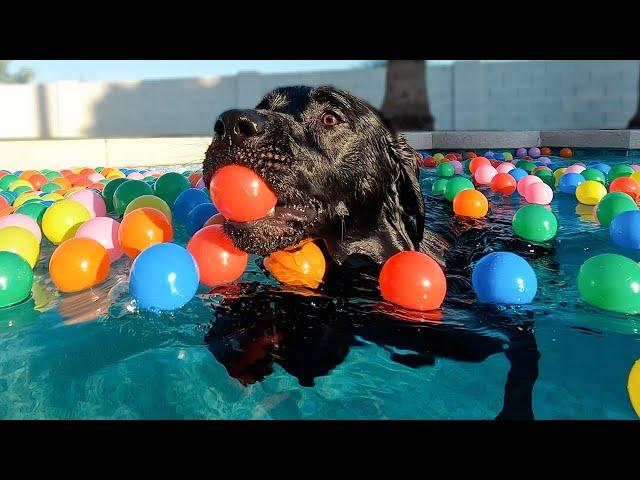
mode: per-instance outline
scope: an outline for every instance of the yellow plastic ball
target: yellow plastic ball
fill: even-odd
[[[55,193],[52,192],[41,197],[41,200],[46,201],[51,201],[56,202],[63,199],[64,198],[62,195]]]
[[[143,195],[134,199],[128,204],[126,208],[123,216],[125,216],[135,209],[147,207],[154,208],[162,212],[167,218],[172,223],[172,214],[171,209],[167,203],[161,198],[154,195]]]
[[[126,178],[126,176],[122,171],[118,170],[113,170],[115,171],[110,172],[108,176],[106,177],[107,179],[122,178]]]
[[[72,187],[65,192],[64,197],[65,198],[67,198],[74,193],[86,189],[86,187]]]
[[[9,190],[9,191],[13,191],[18,188],[24,186],[28,187],[28,188],[33,190],[33,186],[29,181],[20,179],[15,181],[10,185]]]
[[[553,175],[555,179],[555,184],[557,185],[561,176],[564,174],[567,168],[565,167],[561,168],[559,168],[554,171],[553,174]]]
[[[264,258],[264,267],[279,281],[288,285],[306,286],[314,289],[318,287],[324,276],[326,265],[324,257],[320,248],[311,241],[306,240],[297,246],[290,249],[275,252]]]
[[[640,358],[634,364],[629,374],[627,387],[631,403],[637,415],[640,417]]]
[[[89,211],[80,203],[69,199],[63,199],[55,203],[48,208],[43,215],[42,226],[43,233],[50,242],[57,245],[68,239],[73,237],[80,226],[91,218]]]
[[[39,242],[33,233],[24,228],[15,226],[10,226],[0,229],[0,251],[7,251],[12,252],[20,256],[34,269],[39,256],[40,250]]]
[[[439,162],[443,160],[444,158],[444,154],[440,153],[437,153],[433,155],[434,160],[437,162]]]
[[[73,168],[72,171],[73,173],[78,174],[86,167],[75,167],[77,168]]]
[[[640,183],[640,171],[635,171],[630,175],[630,179],[631,178],[635,180],[639,183]]]
[[[14,202],[13,206],[17,208],[23,204],[30,199],[39,198],[38,194],[34,192],[26,192],[18,196]]]
[[[594,180],[587,180],[577,186],[575,193],[577,200],[584,205],[595,205],[607,194],[607,190],[605,186],[599,182]]]

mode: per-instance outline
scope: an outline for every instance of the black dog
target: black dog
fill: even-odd
[[[206,339],[214,356],[226,366],[230,374],[246,384],[268,376],[275,361],[305,385],[312,385],[315,377],[327,374],[345,358],[350,348],[357,345],[356,336],[385,347],[415,351],[413,355],[390,354],[392,359],[412,368],[433,364],[437,356],[477,362],[492,354],[504,352],[511,364],[500,418],[533,418],[531,395],[537,372],[538,355],[531,319],[511,318],[497,312],[471,310],[470,263],[487,253],[488,235],[501,240],[503,249],[521,251],[528,256],[546,255],[545,248],[532,248],[507,234],[496,235],[497,222],[492,233],[481,221],[451,219],[450,206],[441,201],[429,199],[427,211],[419,183],[419,154],[394,132],[375,109],[352,94],[330,87],[288,87],[272,91],[252,110],[233,110],[223,113],[215,124],[215,136],[204,161],[203,174],[207,186],[216,170],[231,163],[247,166],[260,174],[278,196],[278,204],[271,216],[252,222],[225,222],[224,229],[239,249],[263,256],[313,237],[329,261],[327,273],[318,292],[301,295],[288,289],[246,284],[214,290],[225,298],[215,311],[215,319]],[[444,304],[468,309],[471,315],[463,327],[428,321],[415,328],[422,316],[378,301],[377,278],[381,266],[392,254],[405,250],[420,250],[435,258],[446,270],[449,294]],[[351,302],[352,298],[371,300]]]

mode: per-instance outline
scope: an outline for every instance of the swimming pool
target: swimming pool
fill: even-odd
[[[588,257],[605,252],[619,253],[639,261],[640,252],[622,251],[611,243],[607,230],[597,226],[572,196],[558,194],[551,205],[560,225],[553,249],[528,257],[538,277],[539,291],[532,306],[498,311],[483,309],[472,303],[447,299],[440,319],[419,323],[371,313],[385,307],[367,297],[344,299],[309,296],[279,288],[258,266],[259,258],[253,256],[239,286],[213,290],[201,286],[197,296],[177,312],[157,314],[135,311],[126,285],[130,261],[124,256],[113,265],[108,281],[90,291],[65,295],[57,293],[45,269],[54,247],[44,241],[31,301],[0,312],[0,418],[25,419],[493,419],[504,406],[506,384],[511,403],[530,390],[535,419],[636,419],[626,388],[629,371],[640,355],[640,319],[597,310],[580,301],[576,284],[577,269]],[[485,225],[509,225],[514,212],[524,201],[515,196],[508,199],[488,193],[491,209]],[[607,163],[640,163],[639,151],[577,150],[573,161],[603,161]],[[421,185],[429,203],[436,169],[421,169]],[[183,227],[176,226],[176,242],[184,246],[188,239]],[[508,349],[510,342],[517,346],[511,355],[511,375]],[[496,246],[490,242],[483,246],[487,254]]]

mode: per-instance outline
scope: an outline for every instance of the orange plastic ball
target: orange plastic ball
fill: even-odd
[[[0,217],[5,217],[3,216],[9,215],[15,212],[16,208],[17,207],[9,206],[1,210],[0,211]]]
[[[59,291],[67,293],[76,292],[90,288],[104,281],[109,274],[110,264],[107,249],[95,239],[79,237],[68,239],[58,246],[51,256],[49,264],[49,273],[54,284]]]
[[[476,156],[470,161],[469,165],[469,169],[472,174],[474,174],[477,168],[478,168],[482,165],[487,165],[491,166],[491,162],[486,158],[484,157]]]
[[[385,300],[409,309],[424,311],[437,309],[441,306],[447,291],[446,278],[443,271],[436,261],[424,253],[413,251],[404,251],[396,254],[389,258],[381,269],[379,280],[381,295]]]
[[[96,172],[94,171],[96,170],[89,168],[84,168],[78,173],[82,178],[86,178],[90,175]]]
[[[235,281],[244,273],[248,260],[248,254],[236,248],[225,233],[221,225],[213,225],[203,228],[195,233],[188,243],[187,248],[195,260],[198,267],[201,282],[212,287]]]
[[[96,183],[92,183],[90,186],[89,184],[89,188],[94,189],[102,192],[105,186],[104,184],[98,182]]]
[[[73,187],[87,187],[94,183],[93,182],[87,178],[83,177],[81,177],[81,178],[73,182]]]
[[[144,207],[133,210],[125,216],[121,222],[118,233],[119,242],[126,255],[134,260],[142,251],[151,246],[159,243],[170,242],[173,240],[173,229],[167,218],[161,211],[154,208],[147,207]]]
[[[26,180],[31,183],[34,188],[34,189],[39,191],[42,187],[44,185],[49,181],[46,176],[43,175],[39,173],[37,173],[28,177]]]
[[[40,172],[33,170],[25,170],[19,175],[19,179],[22,180],[27,180],[28,182],[29,177],[36,174],[39,174]]]
[[[512,195],[515,191],[517,187],[517,183],[514,177],[507,173],[499,173],[494,176],[490,183],[490,187],[492,191],[500,193],[504,195]]]
[[[78,180],[82,178],[78,174],[74,173],[71,173],[65,177],[72,185]]]
[[[539,149],[542,156],[546,156],[551,155],[552,151],[549,147],[543,147]]]
[[[476,218],[484,217],[488,211],[488,203],[487,199],[483,193],[477,190],[463,190],[455,196],[453,203],[453,209],[455,214],[457,215]]]
[[[275,252],[264,258],[264,267],[273,275],[275,279],[287,285],[305,286],[316,289],[322,281],[326,268],[326,262],[321,250],[316,244],[309,240],[291,249]]]
[[[57,177],[50,182],[55,183],[59,185],[61,189],[66,190],[72,187],[72,182],[68,179],[64,177]]]
[[[62,171],[61,169],[59,173],[65,178],[69,175],[73,173],[71,170],[67,169],[63,169]]]
[[[258,174],[249,168],[236,165],[228,165],[218,170],[214,175],[211,181],[210,190],[212,200],[217,209],[224,217],[233,221],[242,222],[252,221],[265,217],[272,208],[276,205],[277,197]]]
[[[633,199],[637,199],[640,194],[640,184],[634,179],[630,177],[618,177],[612,181],[609,187],[609,192],[623,192],[627,194],[633,198]]]
[[[471,151],[467,152],[466,152],[464,156],[465,156],[465,159],[471,159],[477,157],[476,153]]]
[[[566,148],[562,148],[559,153],[560,157],[567,158],[571,158],[573,155],[572,149],[564,147]]]
[[[202,174],[198,172],[192,172],[188,177],[189,183],[190,181],[191,186],[195,188],[195,186],[202,177]]]

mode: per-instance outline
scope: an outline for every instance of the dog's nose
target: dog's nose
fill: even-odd
[[[244,142],[245,138],[259,136],[264,132],[266,121],[264,116],[254,110],[229,110],[221,114],[215,124],[214,131],[221,139],[226,140],[230,138],[232,143],[238,145]]]

